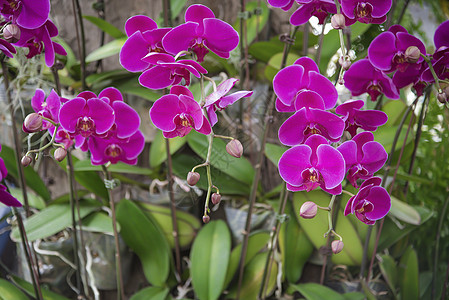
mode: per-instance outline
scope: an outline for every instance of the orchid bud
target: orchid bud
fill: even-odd
[[[317,206],[314,202],[308,201],[301,206],[300,211],[300,216],[306,219],[310,219],[315,217],[317,213]]]
[[[67,150],[64,148],[60,147],[56,149],[54,153],[54,158],[59,162],[61,162],[67,155]]]
[[[211,200],[214,205],[216,205],[216,204],[220,203],[221,199],[221,195],[216,193],[213,193],[211,197]]]
[[[209,224],[210,219],[210,216],[206,215],[203,215],[203,219],[202,217],[203,223],[207,224],[208,222]]]
[[[42,129],[42,118],[39,114],[35,113],[30,113],[25,119],[22,127],[23,131],[27,133],[31,133],[39,131]]]
[[[192,186],[196,185],[197,183],[200,179],[200,174],[197,172],[189,172],[187,178],[187,183]]]
[[[242,156],[243,152],[243,147],[240,141],[236,139],[232,139],[226,146],[226,150],[230,155],[234,157],[239,158]]]
[[[412,63],[417,63],[420,57],[421,53],[417,46],[410,46],[406,49],[405,54],[405,58],[407,62]]]
[[[23,156],[21,160],[21,164],[25,167],[29,166],[33,160],[32,157],[31,157],[27,155],[25,156]]]
[[[441,92],[443,93],[438,93],[437,96],[438,101],[443,104],[447,102],[448,100],[447,96],[445,92]]]
[[[3,30],[3,37],[7,42],[11,43],[15,43],[19,41],[21,34],[20,28],[15,24],[8,24]]]
[[[344,246],[344,243],[340,240],[334,240],[331,244],[331,248],[333,253],[336,254],[340,253],[342,250]]]
[[[339,59],[339,63],[345,71],[349,69],[351,65],[351,62],[348,56],[341,56]]]
[[[331,24],[333,28],[338,30],[341,29],[345,28],[345,18],[343,14],[334,14],[331,19]]]

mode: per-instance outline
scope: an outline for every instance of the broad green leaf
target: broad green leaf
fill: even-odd
[[[86,83],[90,85],[100,82],[108,80],[115,80],[120,79],[118,80],[128,79],[128,78],[133,75],[131,74],[127,71],[123,69],[118,69],[120,70],[114,70],[100,73],[96,73],[89,75],[86,79]]]
[[[109,171],[118,173],[133,174],[144,175],[149,176],[153,174],[153,171],[150,169],[127,164],[122,162],[119,162],[115,164],[111,164],[108,168]],[[92,165],[90,160],[81,160],[83,161],[78,161],[74,164],[74,168],[76,172],[81,171],[102,171],[102,166],[97,166]]]
[[[399,279],[401,299],[405,299],[410,300],[419,299],[419,282],[418,259],[417,254],[415,250],[414,251],[410,245],[409,247],[401,257],[399,265]]]
[[[359,292],[351,292],[343,294],[342,295],[345,300],[362,300],[366,299],[365,295],[363,293]]]
[[[315,283],[304,283],[306,284],[291,285],[294,289],[301,293],[307,300],[323,300],[327,299],[338,300],[342,300],[346,299],[342,295],[326,286]]]
[[[29,300],[28,296],[25,295],[21,290],[11,283],[6,280],[0,278],[0,300],[7,300],[11,299],[18,300]]]
[[[143,289],[138,292],[131,297],[130,300],[149,300],[147,299],[156,300],[165,300],[169,292],[168,288],[159,287],[155,287],[151,286]]]
[[[245,261],[245,267],[249,263],[254,256],[267,245],[270,235],[268,232],[256,232],[251,234],[249,238],[248,243],[247,251]],[[239,265],[241,253],[242,244],[241,243],[232,250],[229,263],[224,286],[227,287],[235,275]]]
[[[168,277],[170,268],[170,248],[160,228],[158,228],[156,221],[142,211],[136,204],[129,200],[121,200],[116,207],[116,213],[117,219],[121,227],[121,235],[127,245],[139,256],[144,272],[146,278],[151,284],[160,287],[164,286]]]
[[[72,218],[71,209],[68,204],[55,204],[49,206],[38,213],[25,220],[24,224],[29,242],[48,237],[59,232],[72,225]],[[80,216],[83,218],[99,208],[99,203],[92,201],[80,201]],[[19,240],[20,238],[18,227],[14,227],[11,233],[11,237],[15,240]],[[79,214],[75,214],[77,220]]]
[[[30,192],[31,193],[27,193],[28,200],[28,204],[32,207],[37,209],[40,210],[44,209],[46,205],[45,201],[39,196],[34,194]],[[13,196],[23,204],[24,204],[23,195],[22,190],[18,188],[9,188],[9,190],[12,196]]]
[[[388,255],[380,255],[379,264],[381,272],[384,278],[385,279],[394,295],[396,295],[396,288],[398,281],[398,275],[396,263],[392,257]]]
[[[113,235],[113,229],[112,218],[107,215],[106,213],[102,212],[95,212],[85,217],[82,221],[82,229],[86,231],[97,232]],[[120,232],[120,224],[117,223],[117,231]]]
[[[35,297],[36,295],[35,294],[33,285],[25,280],[20,278],[16,276],[11,276],[12,281],[26,291],[31,297]],[[45,300],[69,300],[69,299],[56,293],[44,288],[41,287],[42,295]],[[4,300],[7,300],[12,299],[16,300],[16,298],[8,298]],[[0,297],[2,296],[1,294]]]
[[[394,100],[396,101],[390,101],[383,105],[382,107],[382,111],[384,111],[388,116],[388,120],[384,127],[388,127],[396,125],[397,126],[400,122],[402,118],[404,112],[407,106],[403,103],[405,102]]]
[[[225,194],[231,194],[248,195],[250,192],[250,185],[244,183],[239,181],[218,169],[211,167],[211,173],[212,181],[215,186],[219,187],[220,193]],[[202,163],[203,161],[191,155],[183,154],[177,154],[173,156],[173,170],[174,174],[181,178],[186,178],[189,171],[195,166]],[[199,189],[207,190],[208,186],[206,170],[203,166],[202,168],[195,169],[200,175],[200,181],[196,185]]]
[[[419,225],[421,224],[421,220],[420,215],[413,207],[404,202],[399,200],[393,196],[389,196],[391,197],[391,209],[389,213],[390,214],[398,219],[410,224],[415,225]]]
[[[223,172],[246,184],[251,185],[254,175],[254,169],[249,161],[245,157],[236,158],[230,155],[226,151],[226,143],[220,139],[214,138],[213,140],[211,156],[211,165]],[[206,158],[208,150],[208,137],[202,134],[192,131],[188,136],[187,140],[189,145],[198,155],[204,159]]]
[[[50,194],[45,184],[37,173],[33,169],[32,167],[23,168],[26,181],[26,185],[37,193],[41,197],[46,201],[50,201]],[[0,156],[4,161],[9,174],[15,178],[19,183],[20,179],[18,173],[15,155],[14,150],[9,147],[5,145],[2,145],[2,151],[0,152]]]
[[[144,87],[140,85],[138,81],[137,76],[136,77],[119,83],[114,82],[114,86],[118,89],[123,93],[126,93],[134,95],[145,99],[149,101],[153,102],[160,98],[162,95],[159,93]]]
[[[229,230],[225,222],[221,220],[213,221],[205,225],[198,235],[193,244],[190,255],[191,264],[190,269],[192,279],[192,283],[196,296],[201,300],[214,300],[218,299],[224,287],[225,278],[230,254],[231,244],[231,238]]]
[[[396,133],[398,129],[398,126],[389,126],[391,127],[382,126],[376,130],[373,134],[374,134],[374,140],[382,144],[387,152],[390,153],[394,139]],[[396,145],[395,151],[400,151],[406,134],[407,130],[406,126],[404,126],[401,131],[398,141]],[[413,138],[413,133],[409,132],[407,139],[406,145],[412,142]]]
[[[268,253],[266,252],[264,253],[260,253],[255,256],[245,268],[241,288],[240,295],[240,299],[251,300],[257,300],[260,289]],[[278,275],[278,264],[275,262],[273,262],[266,290],[266,294],[267,296],[271,294],[274,288],[276,283],[276,279]],[[232,287],[229,293],[229,297],[235,297],[237,290],[237,284],[232,286]]]
[[[272,81],[274,77],[280,69],[282,63],[283,53],[283,51],[272,56],[268,62],[267,66],[265,70],[265,76],[270,82]],[[289,53],[287,57],[286,64],[284,65],[288,66],[291,65],[299,58],[301,57],[296,54],[292,53]]]
[[[126,38],[126,35],[119,29],[113,25],[103,19],[93,16],[88,16],[86,15],[82,17],[84,18],[92,23],[102,30],[102,31],[106,33],[115,39],[124,38]]]
[[[163,135],[162,131],[157,130],[154,138],[151,144],[149,154],[149,158],[150,166],[154,168],[158,166],[167,159],[166,144],[166,140]],[[169,139],[170,149],[170,153],[173,154],[183,146],[187,141],[187,137],[176,137]]]
[[[265,5],[258,5],[257,1],[246,2],[246,8],[245,6],[246,11],[250,13],[250,18],[246,19],[247,37],[247,42],[249,46],[252,42],[256,37],[258,33],[262,31],[268,20],[269,12],[269,8]],[[238,18],[233,26],[236,31],[240,33],[240,19]],[[259,6],[261,10],[261,15],[256,15],[254,12]],[[243,42],[243,38],[244,37],[240,36],[240,42]]]
[[[276,166],[278,165],[278,162],[281,157],[283,154],[287,149],[286,147],[280,146],[275,144],[267,143],[265,146],[265,154],[268,159]]]
[[[96,49],[89,54],[86,58],[86,63],[88,63],[106,58],[118,54],[126,40],[126,38],[119,38],[108,43],[99,48]]]

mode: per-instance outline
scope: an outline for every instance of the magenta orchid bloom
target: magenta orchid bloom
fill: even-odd
[[[19,47],[29,47],[29,52],[26,57],[31,58],[45,50],[45,62],[48,67],[54,66],[55,58],[55,53],[61,55],[67,55],[66,51],[61,45],[57,43],[52,41],[51,38],[58,35],[58,30],[54,24],[48,19],[43,25],[35,29],[20,28],[21,32],[20,40],[13,44]]]
[[[7,171],[3,158],[0,157],[0,181],[4,181],[2,180],[6,178],[8,172]],[[0,144],[0,153],[2,149],[1,145]]]
[[[327,140],[323,137],[318,135],[312,135],[303,145],[299,145],[289,149],[283,154],[278,163],[280,176],[287,184],[287,189],[291,191],[310,191],[320,186],[325,191],[335,195],[340,194],[342,190],[341,183],[343,181],[345,173],[345,162],[343,157],[340,152],[328,144]]]
[[[324,102],[319,94],[312,91],[304,91],[298,95],[297,100],[298,108],[299,110],[284,122],[279,129],[279,139],[284,145],[291,146],[302,144],[309,136],[317,134],[320,135],[333,142],[339,141],[343,133],[345,126],[345,122],[339,117],[331,113],[324,110]]]
[[[214,13],[207,7],[202,4],[191,5],[186,11],[185,16],[185,23],[174,28],[166,34],[162,41],[164,49],[168,52],[175,55],[183,51],[192,50],[196,55],[198,62],[202,62],[209,50],[223,58],[229,58],[229,53],[237,47],[239,42],[239,38],[238,33],[234,30],[232,26],[221,20],[215,18]]]
[[[432,64],[436,74],[439,79],[445,79],[449,78],[449,40],[448,42],[449,34],[449,20],[440,24],[436,30],[434,36],[434,42],[436,50],[432,58]],[[434,78],[429,68],[426,65],[426,69],[422,75],[422,79],[426,82],[434,82]]]
[[[381,111],[375,110],[360,110],[364,105],[364,100],[349,100],[344,103],[340,105],[336,108],[336,113],[343,116],[343,120],[345,121],[345,130],[348,131],[353,138],[357,133],[357,129],[360,128],[367,131],[376,131],[378,127],[383,125],[387,122],[388,118],[387,114]]]
[[[163,96],[155,102],[149,112],[150,118],[156,127],[163,131],[164,138],[172,138],[178,136],[185,136],[190,132],[192,128],[201,133],[207,135],[211,133],[211,126],[206,118],[203,114],[202,109],[198,103],[194,100],[189,90],[190,95],[182,94],[178,95],[174,94],[170,94]]]
[[[179,84],[186,85],[190,85],[190,74],[193,74],[195,77],[200,78],[202,74],[206,74],[207,70],[203,68],[200,64],[192,60],[185,60],[175,61],[174,57],[168,54],[160,53],[150,53],[142,60],[153,66],[143,72],[139,79],[141,85],[150,89],[162,89],[170,86]]]
[[[3,39],[0,39],[0,51],[6,55],[8,57],[13,58],[13,54],[17,53],[16,52],[16,49],[10,43]]]
[[[6,206],[21,207],[22,205],[19,201],[10,194],[8,192],[6,186],[0,183],[0,198],[0,202],[6,205]],[[8,173],[4,162],[2,158],[0,156],[0,182],[4,179],[6,178],[7,174]],[[0,153],[1,151],[1,144],[0,146]]]
[[[330,109],[334,107],[338,98],[338,93],[334,85],[324,76],[319,73],[318,67],[314,61],[307,57],[300,57],[294,64],[279,71],[273,79],[273,89],[277,96],[276,105],[276,109],[281,112],[292,112],[296,111],[295,107],[299,107],[295,103],[299,94],[306,90],[310,90],[319,94],[322,98],[324,102],[324,109]]]
[[[124,139],[120,139],[116,137],[105,138],[93,137],[89,138],[88,142],[88,148],[91,154],[91,163],[94,165],[102,165],[109,162],[114,164],[120,161],[128,164],[135,165],[137,162],[137,158],[144,148],[145,142],[143,134],[138,129],[131,137]]]
[[[276,7],[280,8],[285,11],[288,11],[292,6],[295,1],[296,0],[267,0],[268,4],[274,7]]]
[[[316,16],[319,20],[319,24],[323,24],[326,18],[330,14],[337,14],[337,9],[334,1],[330,0],[296,0],[297,3],[301,6],[291,15],[290,22],[292,25],[297,26],[301,25],[309,21],[312,16]]]
[[[50,9],[50,0],[0,0],[0,8],[1,14],[6,20],[16,24],[23,28],[30,29],[34,29],[39,27],[43,25],[47,20],[49,15]]]
[[[384,188],[380,186],[382,180],[378,177],[372,177],[372,178],[365,180],[361,185],[358,193],[350,198],[345,208],[344,215],[346,216],[351,213],[355,215],[359,220],[368,225],[374,225],[375,221],[384,218],[391,208],[391,200],[389,194]]]
[[[344,81],[345,87],[349,89],[353,96],[358,96],[364,93],[368,93],[370,96],[372,101],[376,101],[379,95],[382,94],[391,99],[399,99],[400,97],[398,88],[394,84],[391,78],[387,76],[384,72],[374,67],[367,58],[358,61],[352,64],[348,71],[345,72],[344,77]]]
[[[392,4],[392,0],[384,0],[380,1],[376,0],[340,0],[343,14],[347,17],[346,25],[348,26],[353,24],[357,21],[364,23],[380,24],[386,22],[386,15],[391,8]]]
[[[405,28],[399,25],[392,25],[389,30],[378,35],[371,43],[368,49],[368,57],[373,66],[385,72],[391,72],[397,69],[401,72],[407,71],[411,68],[420,68],[420,64],[423,60],[423,58],[419,57],[416,62],[410,62],[407,58],[405,54],[406,51],[409,47],[414,46],[418,48],[421,54],[426,55],[425,45],[417,38],[409,34]]]
[[[381,169],[387,160],[388,156],[382,144],[374,141],[374,137],[372,133],[368,131],[357,134],[352,140],[347,141],[340,145],[337,149],[343,156],[346,164],[347,178],[354,187],[357,187],[357,179],[367,179],[373,176],[375,172]]]
[[[59,112],[61,105],[61,100],[57,93],[53,89],[50,93],[46,100],[45,97],[45,92],[41,89],[36,89],[35,94],[31,100],[31,105],[34,111],[40,115],[46,118],[51,120],[55,123],[59,123]],[[46,120],[42,120],[42,130],[46,130],[50,128],[50,127],[54,127],[52,123]]]
[[[205,103],[204,107],[206,109],[210,123],[212,127],[218,122],[216,111],[221,110],[234,103],[240,99],[245,97],[249,97],[254,93],[251,91],[240,91],[233,93],[229,95],[226,95],[232,88],[239,79],[231,78],[224,81],[218,85],[217,90],[212,93],[205,98]]]
[[[137,15],[128,19],[125,25],[125,30],[128,38],[121,49],[119,58],[122,66],[127,70],[131,72],[141,72],[151,66],[148,62],[143,61],[144,57],[153,52],[160,53],[166,53],[166,52],[162,44],[162,39],[172,28],[157,28],[157,24],[149,17],[141,15]]]

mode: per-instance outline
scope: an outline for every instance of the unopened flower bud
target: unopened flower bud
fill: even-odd
[[[23,131],[27,133],[31,133],[39,131],[42,129],[42,118],[39,114],[35,113],[30,113],[25,119],[22,127]]]
[[[15,24],[8,24],[3,30],[3,37],[7,42],[11,43],[15,43],[18,41],[19,41],[21,34],[20,28]]]
[[[310,219],[315,217],[317,213],[317,206],[314,202],[308,201],[301,206],[300,211],[300,216],[306,219]]]
[[[345,28],[345,18],[343,14],[336,14],[332,16],[331,20],[331,24],[333,28],[338,30],[341,29]]]
[[[216,205],[216,204],[220,203],[221,199],[221,195],[216,193],[213,193],[211,197],[211,200],[214,205]]]
[[[31,157],[27,155],[25,156],[23,156],[21,160],[21,164],[25,167],[29,166],[33,160],[32,157]]]
[[[243,152],[243,147],[240,141],[236,139],[232,139],[226,146],[226,150],[230,155],[234,157],[239,158],[242,156]]]
[[[447,96],[445,92],[441,92],[443,93],[438,93],[437,96],[438,101],[443,104],[447,102],[448,100]]]
[[[417,63],[420,57],[421,52],[420,51],[417,46],[410,46],[406,49],[405,54],[405,58],[407,62],[412,63]]]
[[[209,224],[210,219],[210,216],[206,215],[203,215],[203,219],[202,217],[203,223],[207,224],[208,222]]]
[[[351,62],[348,56],[341,56],[339,59],[339,63],[343,69],[344,71],[345,69],[345,71],[349,69],[351,65]]]
[[[197,183],[200,179],[200,174],[197,172],[189,172],[187,178],[187,183],[192,186],[196,185]]]
[[[60,147],[56,149],[54,153],[54,158],[59,162],[61,162],[67,155],[67,150],[61,147]]]
[[[344,246],[344,243],[340,240],[334,240],[331,244],[332,252],[335,254],[337,254],[341,252]]]

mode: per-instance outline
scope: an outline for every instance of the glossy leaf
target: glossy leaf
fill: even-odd
[[[94,212],[82,220],[82,229],[86,231],[97,232],[113,235],[113,229],[112,218],[108,216],[105,212]],[[120,224],[117,223],[117,231],[120,232]]]
[[[265,5],[258,5],[258,1],[250,1],[252,2],[247,2],[245,7],[246,11],[250,13],[250,18],[246,19],[247,37],[247,45],[251,44],[258,34],[264,27],[268,21],[269,11],[268,7]],[[240,33],[240,19],[237,19],[233,26],[236,30],[236,31]],[[261,10],[260,16],[254,13],[258,6]]]
[[[122,162],[118,162],[117,164],[111,164],[108,168],[109,171],[118,173],[133,174],[144,175],[149,176],[153,174],[153,171],[150,169],[127,164]],[[91,164],[90,160],[84,160],[80,161],[77,161],[74,165],[75,172],[80,171],[102,171],[102,166],[95,166]]]
[[[230,254],[231,240],[229,229],[224,221],[213,221],[205,225],[198,235],[193,244],[190,255],[192,284],[196,295],[200,300],[214,300],[218,299],[224,287],[225,278]]]
[[[159,286],[164,286],[169,274],[170,266],[170,260],[169,256],[171,252],[168,243],[156,222],[150,216],[146,215],[142,211],[136,204],[129,200],[124,199],[119,202],[116,208],[117,219],[121,227],[121,235],[126,244],[139,256],[144,272],[146,278],[152,285]]]
[[[89,54],[86,58],[86,63],[88,63],[106,58],[111,56],[118,55],[120,51],[126,40],[126,38],[120,38],[112,41],[96,49]]]
[[[11,283],[6,280],[0,278],[0,299],[3,300],[11,299],[18,300],[29,300],[28,296],[25,295],[21,290]]]
[[[274,77],[280,69],[282,61],[283,55],[283,51],[272,56],[268,62],[267,66],[264,73],[265,73],[265,77],[271,82],[272,81]],[[298,54],[291,53],[287,56],[286,64],[285,65],[287,66],[292,65],[300,56],[296,55]]]
[[[398,281],[398,275],[396,263],[392,257],[388,255],[380,255],[379,262],[379,266],[382,274],[384,278],[388,284],[394,295],[396,295],[396,289]]]
[[[45,201],[39,196],[34,194],[35,193],[28,192],[30,193],[27,193],[28,200],[28,204],[32,207],[37,209],[40,210],[44,209],[46,205]],[[9,188],[9,190],[12,196],[13,196],[23,204],[24,204],[23,195],[22,190],[18,188]]]
[[[335,291],[323,285],[322,285],[315,283],[306,283],[304,284],[292,285],[292,287],[302,294],[307,300],[322,300],[327,299],[338,300],[342,300],[346,299],[342,295]]]
[[[163,136],[162,131],[157,130],[154,138],[151,144],[149,154],[149,158],[150,166],[154,168],[158,166],[162,163],[167,159],[166,144],[166,140]],[[176,137],[169,139],[170,149],[170,153],[173,154],[183,146],[187,141],[187,137]]]
[[[278,162],[281,157],[283,154],[287,149],[288,148],[284,147],[274,144],[267,143],[265,146],[265,154],[268,159],[276,166],[278,166]]]
[[[399,278],[400,290],[401,298],[409,300],[419,299],[419,280],[418,259],[416,251],[410,246],[401,257],[399,265]]]
[[[114,82],[114,86],[119,89],[122,93],[126,93],[134,95],[142,98],[149,101],[153,102],[160,98],[162,96],[161,94],[157,92],[144,87],[139,84],[137,76],[134,78],[130,79],[126,81],[116,82]]]
[[[35,297],[35,294],[33,285],[25,280],[20,278],[16,276],[11,276],[12,280],[23,289],[27,292],[29,296]],[[67,300],[69,299],[49,290],[42,287],[41,292],[42,290],[42,295],[45,300]],[[16,299],[14,298],[10,298],[14,300]],[[0,295],[0,297],[2,296],[4,295]]]
[[[24,224],[29,242],[48,237],[61,231],[71,226],[72,224],[71,210],[69,204],[55,204],[49,206],[38,213],[25,220],[24,219]],[[82,201],[80,204],[80,216],[83,218],[99,208],[99,203],[92,201]],[[20,238],[18,227],[14,227],[11,233],[11,237],[15,240],[19,240]]]
[[[421,219],[419,213],[411,206],[404,202],[399,200],[393,196],[391,196],[391,209],[389,213],[390,214],[398,219],[410,224],[415,225],[420,225],[421,223]]]
[[[84,18],[90,22],[115,39],[124,38],[127,36],[119,29],[113,25],[103,19],[93,16],[86,16],[86,15],[82,17]]]
[[[138,292],[131,297],[130,300],[149,300],[147,299],[156,300],[165,300],[169,292],[169,288],[155,287],[151,286],[143,289]]]

